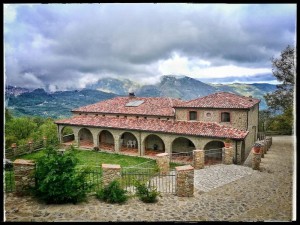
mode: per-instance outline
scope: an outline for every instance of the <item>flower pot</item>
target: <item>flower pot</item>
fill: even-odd
[[[260,147],[253,147],[254,154],[255,153],[260,153]]]

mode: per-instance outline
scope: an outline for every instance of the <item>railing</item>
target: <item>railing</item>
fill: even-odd
[[[187,164],[192,164],[193,160],[193,151],[188,151],[190,152],[172,152],[170,159],[170,163]]]
[[[258,132],[257,135],[257,139],[260,140],[264,140],[266,135],[265,132]]]
[[[219,148],[217,149],[213,149],[205,150],[205,165],[212,165],[222,163],[223,152],[223,148]]]
[[[79,165],[77,173],[82,173],[87,176],[86,177],[85,183],[83,183],[83,188],[87,190],[87,192],[96,192],[102,188],[103,187],[103,183],[102,168],[99,166],[95,166],[86,171],[81,171]]]
[[[11,167],[7,168],[4,169],[4,192],[13,192],[15,189],[15,181],[13,167],[12,165]]]
[[[66,135],[62,137],[63,144],[65,142],[69,142],[75,140],[75,138],[74,134],[68,134],[70,135]]]

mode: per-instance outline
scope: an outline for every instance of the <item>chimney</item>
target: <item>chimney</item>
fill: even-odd
[[[134,92],[129,92],[129,96],[127,97],[131,98],[134,98],[135,96]]]
[[[250,97],[249,101],[252,102],[253,100],[252,101],[252,96],[250,94],[249,99]]]

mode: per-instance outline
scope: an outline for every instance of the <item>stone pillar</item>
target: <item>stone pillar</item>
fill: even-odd
[[[43,144],[45,148],[47,144],[47,137],[45,135],[43,138]]]
[[[11,146],[13,153],[14,156],[16,156],[16,151],[17,147],[16,143],[13,143]]]
[[[28,142],[29,148],[29,149],[30,154],[33,150],[33,142],[31,141]]]
[[[204,150],[194,150],[193,153],[193,165],[194,169],[202,169],[204,168],[205,160],[205,155]]]
[[[261,153],[255,153],[252,149],[252,169],[255,170],[259,170],[260,166],[261,158]]]
[[[169,154],[167,153],[159,153],[161,154],[156,154],[156,162],[158,167],[161,174],[165,175],[169,173],[169,167],[170,169],[169,160],[170,162]]]
[[[262,141],[263,150],[264,154],[267,154],[267,141],[265,140]]]
[[[176,173],[176,186],[175,191],[176,189],[176,195],[180,197],[193,197],[194,195],[194,168],[190,165],[184,165],[186,166],[181,166],[175,167]]]
[[[121,169],[120,165],[112,164],[102,164],[103,178],[103,185],[105,186],[107,185],[114,180],[117,179],[121,178]]]
[[[15,186],[16,190],[16,194],[20,196],[28,194],[30,194],[30,188],[36,187],[35,186],[35,164],[33,160],[17,159],[13,162],[14,168]]]
[[[260,150],[261,156],[261,158],[264,158],[264,151],[265,147],[263,142],[262,141],[258,142],[261,144]]]
[[[119,135],[114,135],[114,152],[119,152],[120,150],[120,146]]]
[[[232,164],[233,164],[233,149],[232,147],[226,148],[227,147],[223,148],[224,152],[223,150],[224,153],[223,158],[223,163],[227,165]]]

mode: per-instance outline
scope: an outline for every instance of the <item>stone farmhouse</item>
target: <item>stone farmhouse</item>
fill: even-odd
[[[257,137],[259,105],[260,100],[251,97],[247,97],[225,92],[220,92],[199,98],[190,101],[186,101],[164,97],[138,97],[131,93],[127,96],[121,97],[117,97],[82,107],[72,110],[73,116],[70,118],[58,120],[55,122],[58,126],[59,139],[61,143],[70,143],[70,141],[81,147],[90,148],[98,147],[99,149],[121,153],[130,149],[137,155],[141,156],[148,155],[153,152],[158,153],[166,152],[170,154],[176,152],[189,152],[196,149],[201,149],[205,150],[223,148],[225,138],[231,139],[234,153],[234,164],[241,164],[248,155],[254,142],[256,141]],[[67,126],[72,129],[74,135],[64,136],[64,130]]]

